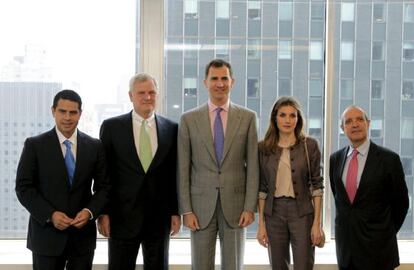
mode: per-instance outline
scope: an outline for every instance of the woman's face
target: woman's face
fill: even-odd
[[[280,134],[290,135],[295,132],[294,131],[296,127],[298,119],[298,113],[296,109],[294,107],[287,105],[288,106],[283,106],[279,108],[276,116],[276,123],[279,130]]]

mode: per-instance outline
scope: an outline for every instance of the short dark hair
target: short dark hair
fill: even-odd
[[[77,93],[73,90],[68,89],[64,89],[57,93],[54,98],[52,107],[54,108],[52,109],[56,109],[58,102],[60,99],[69,100],[78,103],[78,108],[81,112],[82,108],[82,102],[81,98],[78,93]]]
[[[233,73],[232,68],[230,64],[224,60],[220,59],[215,59],[211,61],[206,65],[205,72],[205,79],[207,79],[209,73],[210,67],[219,68],[224,66],[228,68],[230,75],[230,76],[233,80]]]

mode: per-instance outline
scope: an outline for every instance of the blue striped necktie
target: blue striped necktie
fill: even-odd
[[[216,115],[214,123],[214,143],[216,158],[218,167],[222,166],[221,165],[222,158],[224,145],[224,133],[222,121],[221,116],[220,114],[223,109],[219,107],[215,109],[216,113]]]
[[[74,156],[71,149],[72,143],[68,140],[66,140],[63,142],[66,147],[65,159],[65,163],[68,175],[70,185],[72,185],[74,176],[75,166],[75,161]]]

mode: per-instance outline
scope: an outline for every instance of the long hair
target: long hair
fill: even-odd
[[[286,106],[291,106],[297,110],[297,118],[298,118],[296,126],[294,130],[295,138],[297,143],[305,137],[304,128],[304,121],[303,114],[301,110],[299,102],[294,98],[290,96],[283,96],[276,100],[273,106],[270,117],[269,125],[264,138],[259,144],[260,149],[267,154],[273,153],[277,148],[280,137],[280,132],[277,126],[277,117],[278,111],[281,107]]]

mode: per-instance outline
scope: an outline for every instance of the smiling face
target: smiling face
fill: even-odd
[[[65,99],[59,99],[55,108],[52,107],[52,113],[55,120],[56,126],[59,131],[67,138],[71,137],[77,127],[81,115],[81,111],[79,108],[79,103]]]
[[[218,67],[213,67],[213,66],[209,68],[208,74],[204,82],[205,86],[209,92],[209,97],[211,102],[217,106],[222,106],[228,101],[232,87],[233,87],[234,81],[231,77],[229,70],[226,66]]]
[[[367,140],[370,121],[366,117],[365,113],[360,109],[356,107],[350,107],[343,112],[342,118],[342,122],[341,127],[345,134],[347,136],[354,148],[359,146]]]
[[[288,106],[282,106],[278,109],[276,117],[276,122],[278,130],[279,128],[279,133],[285,135],[290,135],[294,133],[298,120],[298,111],[292,106],[286,105]]]

